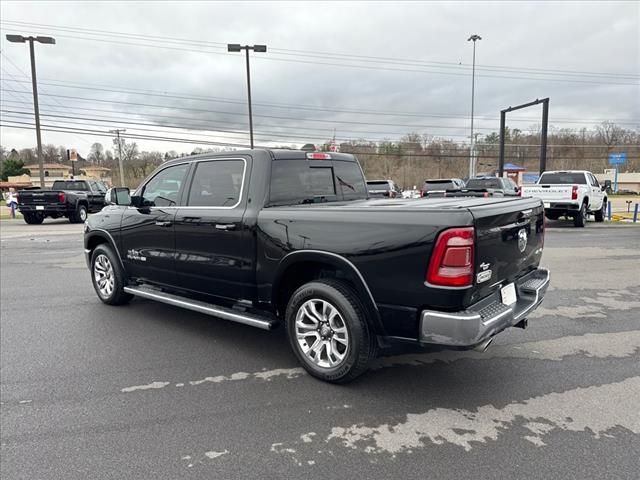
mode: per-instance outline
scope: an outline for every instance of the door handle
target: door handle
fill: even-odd
[[[232,223],[230,224],[216,224],[215,227],[218,230],[226,231],[233,230],[236,228],[236,225]]]
[[[155,221],[155,225],[157,226],[164,227],[168,227],[172,226],[172,222],[170,221]]]

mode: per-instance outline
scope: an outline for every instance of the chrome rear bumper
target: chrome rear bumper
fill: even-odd
[[[539,268],[518,279],[516,283],[517,300],[514,304],[507,306],[502,303],[499,290],[471,306],[466,310],[458,312],[445,312],[426,310],[421,311],[419,341],[423,343],[462,347],[473,347],[490,338],[506,328],[513,326],[519,323],[541,303],[549,285],[550,279],[550,274],[548,270]]]

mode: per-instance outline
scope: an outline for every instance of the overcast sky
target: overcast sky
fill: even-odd
[[[590,128],[607,118],[633,129],[640,128],[640,2],[312,2],[33,2],[1,1],[2,125],[33,125],[28,47],[5,40],[5,33],[55,36],[57,45],[35,45],[43,129],[67,126],[105,133],[116,127],[126,128],[128,134],[240,144],[249,143],[244,54],[226,52],[226,43],[267,44],[269,52],[250,55],[256,145],[298,145],[322,142],[335,134],[337,138],[394,139],[410,131],[468,142],[471,94],[472,33],[483,36],[476,46],[476,132],[485,133],[498,130],[500,108],[550,96],[550,123],[557,128]],[[43,130],[43,142],[75,147],[85,156],[96,140],[111,148],[111,139],[87,133],[62,133]],[[1,143],[6,149],[35,146],[35,131],[1,127]],[[526,130],[540,123],[540,106],[509,116],[509,125]],[[135,139],[142,150],[187,151],[202,145]]]

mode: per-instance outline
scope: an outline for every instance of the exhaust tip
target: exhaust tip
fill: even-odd
[[[473,348],[474,351],[483,352],[485,352],[493,341],[493,337],[479,344]]]

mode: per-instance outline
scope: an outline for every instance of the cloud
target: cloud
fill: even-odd
[[[563,127],[585,127],[604,119],[637,122],[625,125],[638,128],[640,105],[640,49],[638,42],[640,7],[638,3],[590,3],[528,2],[500,3],[336,2],[141,3],[4,2],[0,6],[2,19],[74,28],[67,31],[2,24],[3,33],[48,33],[56,37],[58,44],[37,46],[37,63],[43,113],[66,113],[93,118],[104,116],[164,125],[187,125],[210,129],[208,140],[246,142],[246,134],[232,134],[215,130],[247,131],[245,68],[243,54],[226,54],[225,43],[266,43],[270,51],[252,55],[252,87],[256,130],[261,141],[298,144],[330,138],[335,126],[338,137],[393,138],[410,131],[448,136],[462,142],[469,130],[471,43],[465,40],[474,32],[484,37],[477,45],[476,126],[481,133],[497,130],[499,109],[538,98],[551,97],[550,122]],[[11,80],[28,81],[29,64],[25,46],[3,43],[2,52],[17,68],[3,59],[3,87],[29,92],[30,84]],[[109,138],[43,132],[43,143],[77,144],[81,151],[97,140],[109,146]],[[87,87],[119,90],[113,86],[152,92],[176,92],[184,96],[205,96],[238,101],[229,103],[86,89]],[[2,145],[22,147],[34,145],[33,131],[2,128]],[[523,128],[538,123],[540,112],[532,109],[511,116],[512,126]],[[28,95],[3,91],[3,105],[28,111],[29,105],[9,102],[27,101]],[[140,148],[185,151],[193,146],[140,140]],[[374,110],[380,112],[414,112],[425,117],[335,112],[335,110]],[[55,97],[51,94],[103,100],[158,105],[162,108]],[[587,72],[570,76],[559,71],[622,73],[635,76],[597,76]],[[326,110],[304,110],[265,105],[273,103],[317,107]],[[108,130],[108,123],[85,121],[85,128]],[[182,132],[160,127],[139,127],[169,131],[168,136],[188,136]],[[142,37],[120,38],[106,32],[128,32]],[[61,87],[59,82],[81,82],[76,88]],[[174,42],[174,37],[209,43]],[[80,110],[85,108],[103,109],[114,113]],[[62,121],[49,116],[49,124]],[[384,57],[395,61],[364,57]]]

